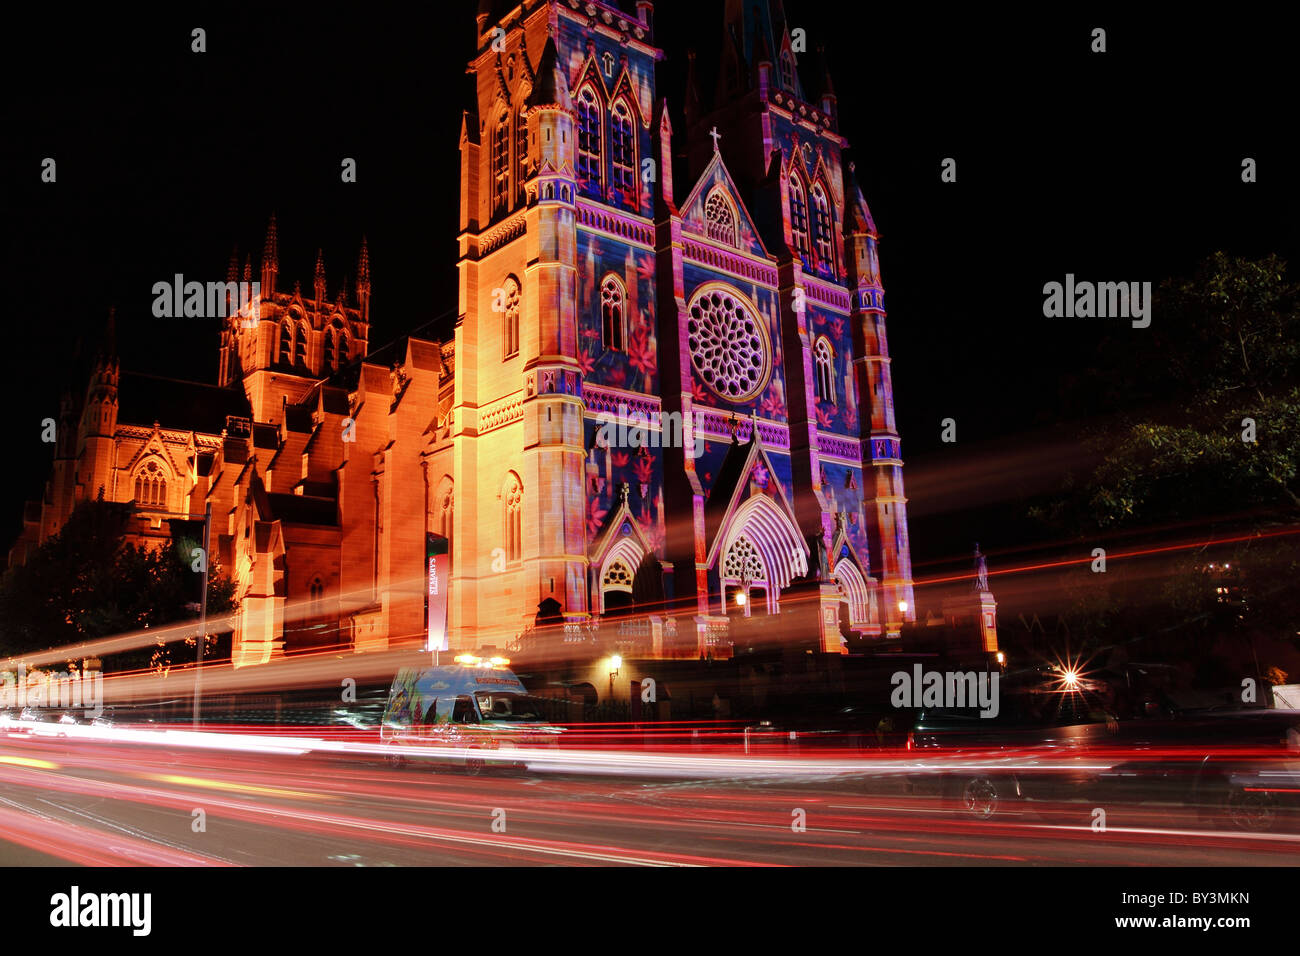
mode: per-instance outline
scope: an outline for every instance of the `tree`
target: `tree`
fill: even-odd
[[[1286,280],[1286,265],[1277,255],[1250,261],[1216,252],[1191,277],[1164,281],[1157,292],[1150,341],[1115,336],[1103,349],[1095,373],[1082,383],[1079,405],[1115,418],[1106,428],[1092,427],[1085,435],[1100,461],[1086,480],[1068,483],[1053,501],[1032,511],[1038,518],[1082,542],[1094,543],[1107,533],[1143,530],[1162,534],[1176,525],[1190,527],[1180,535],[1222,541],[1205,550],[1169,557],[1160,582],[1109,573],[1078,584],[1071,627],[1105,640],[1138,634],[1170,654],[1236,655],[1258,670],[1256,641],[1271,642],[1269,653],[1286,653],[1300,627],[1300,595],[1294,585],[1300,566],[1300,358],[1300,288]],[[1228,602],[1204,574],[1214,560],[1235,565],[1247,576]]]
[[[132,513],[130,505],[95,500],[77,505],[62,529],[37,548],[26,563],[9,569],[0,580],[0,652],[10,656],[56,648],[94,639],[187,621],[196,617],[192,604],[196,590],[192,567],[172,548],[143,548],[124,540]],[[166,667],[193,659],[195,643],[181,641],[114,654],[103,662],[105,671],[150,667]],[[209,621],[235,611],[234,583],[211,567],[208,585]],[[210,636],[204,656],[215,656],[216,642]]]

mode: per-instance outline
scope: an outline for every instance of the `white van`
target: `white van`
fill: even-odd
[[[392,683],[380,730],[381,739],[390,747],[387,759],[396,767],[417,760],[455,764],[472,774],[479,774],[489,765],[521,768],[526,766],[525,753],[509,754],[505,752],[557,746],[560,729],[549,724],[543,718],[542,702],[527,693],[522,681],[508,669],[509,660],[501,658],[484,659],[468,655],[457,656],[454,665],[425,668],[406,667],[399,670]]]

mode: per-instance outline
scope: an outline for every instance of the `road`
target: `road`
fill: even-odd
[[[648,777],[619,768],[609,773],[493,771],[478,777],[425,765],[396,769],[367,757],[229,751],[16,735],[0,737],[0,864],[279,866],[542,865],[706,866],[711,865],[1067,865],[1216,866],[1294,865],[1300,858],[1300,833],[1250,834],[1208,827],[1180,807],[1109,807],[1105,831],[1093,828],[1093,807],[1083,804],[1039,806],[985,821],[972,819],[936,798],[905,794],[900,778],[808,762],[775,763],[760,774],[746,773],[743,759],[720,764],[729,774]]]

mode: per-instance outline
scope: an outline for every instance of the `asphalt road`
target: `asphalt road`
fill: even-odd
[[[1214,866],[1293,865],[1300,860],[1300,833],[1251,834],[1209,827],[1189,810],[1173,806],[1108,806],[1104,832],[1093,825],[1095,807],[1080,802],[1020,808],[990,820],[972,819],[938,797],[907,794],[900,778],[853,772],[821,773],[815,766],[755,776],[742,772],[704,779],[624,773],[492,772],[478,776],[426,765],[397,769],[364,757],[238,752],[12,736],[0,738],[0,864],[340,866],[477,865],[1059,865]]]

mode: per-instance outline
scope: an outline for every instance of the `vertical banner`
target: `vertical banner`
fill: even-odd
[[[446,625],[447,603],[447,593],[450,560],[447,537],[434,533],[426,533],[427,589],[427,612],[428,642],[425,650],[449,651]]]

